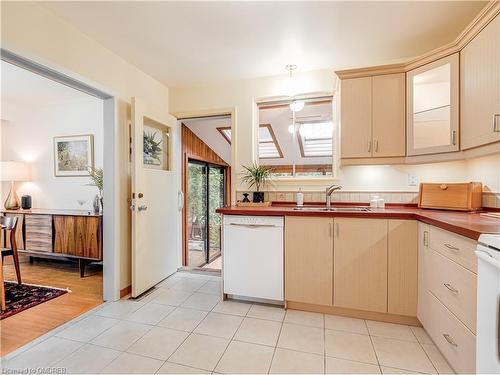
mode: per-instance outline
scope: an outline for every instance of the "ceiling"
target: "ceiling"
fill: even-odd
[[[169,87],[182,86],[202,83],[251,78],[283,74],[285,64],[297,64],[300,71],[331,68],[343,68],[382,64],[416,56],[453,40],[487,3],[480,1],[445,1],[355,2],[283,2],[279,1],[259,2],[141,2],[103,1],[76,2],[64,1],[39,3],[106,47]]]

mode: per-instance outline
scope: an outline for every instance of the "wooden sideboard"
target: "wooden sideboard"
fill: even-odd
[[[86,263],[102,261],[102,215],[82,210],[59,210],[33,209],[31,210],[0,210],[0,214],[7,216],[14,216],[18,218],[18,223],[16,231],[16,240],[19,252],[30,256],[30,262],[37,257],[58,259],[62,258],[79,260],[80,276],[84,277]],[[9,235],[0,239],[2,246],[10,247]]]

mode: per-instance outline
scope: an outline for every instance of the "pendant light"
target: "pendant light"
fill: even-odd
[[[304,107],[304,101],[298,100],[293,99],[291,103],[289,105],[291,111],[295,113],[301,111]],[[289,64],[285,66],[285,68],[289,73],[289,77],[290,87],[292,87],[293,77],[293,71],[297,69],[297,65],[293,64]],[[292,93],[292,97],[293,97],[295,93]]]

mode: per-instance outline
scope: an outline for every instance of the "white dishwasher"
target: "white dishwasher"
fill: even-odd
[[[223,215],[223,292],[236,297],[277,301],[284,301],[284,250],[283,246],[284,240],[284,217],[266,216]]]

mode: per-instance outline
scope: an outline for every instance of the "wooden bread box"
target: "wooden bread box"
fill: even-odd
[[[482,207],[482,183],[478,182],[471,182],[467,183],[420,183],[419,202],[418,206],[422,208],[450,210],[471,211],[480,210]]]

